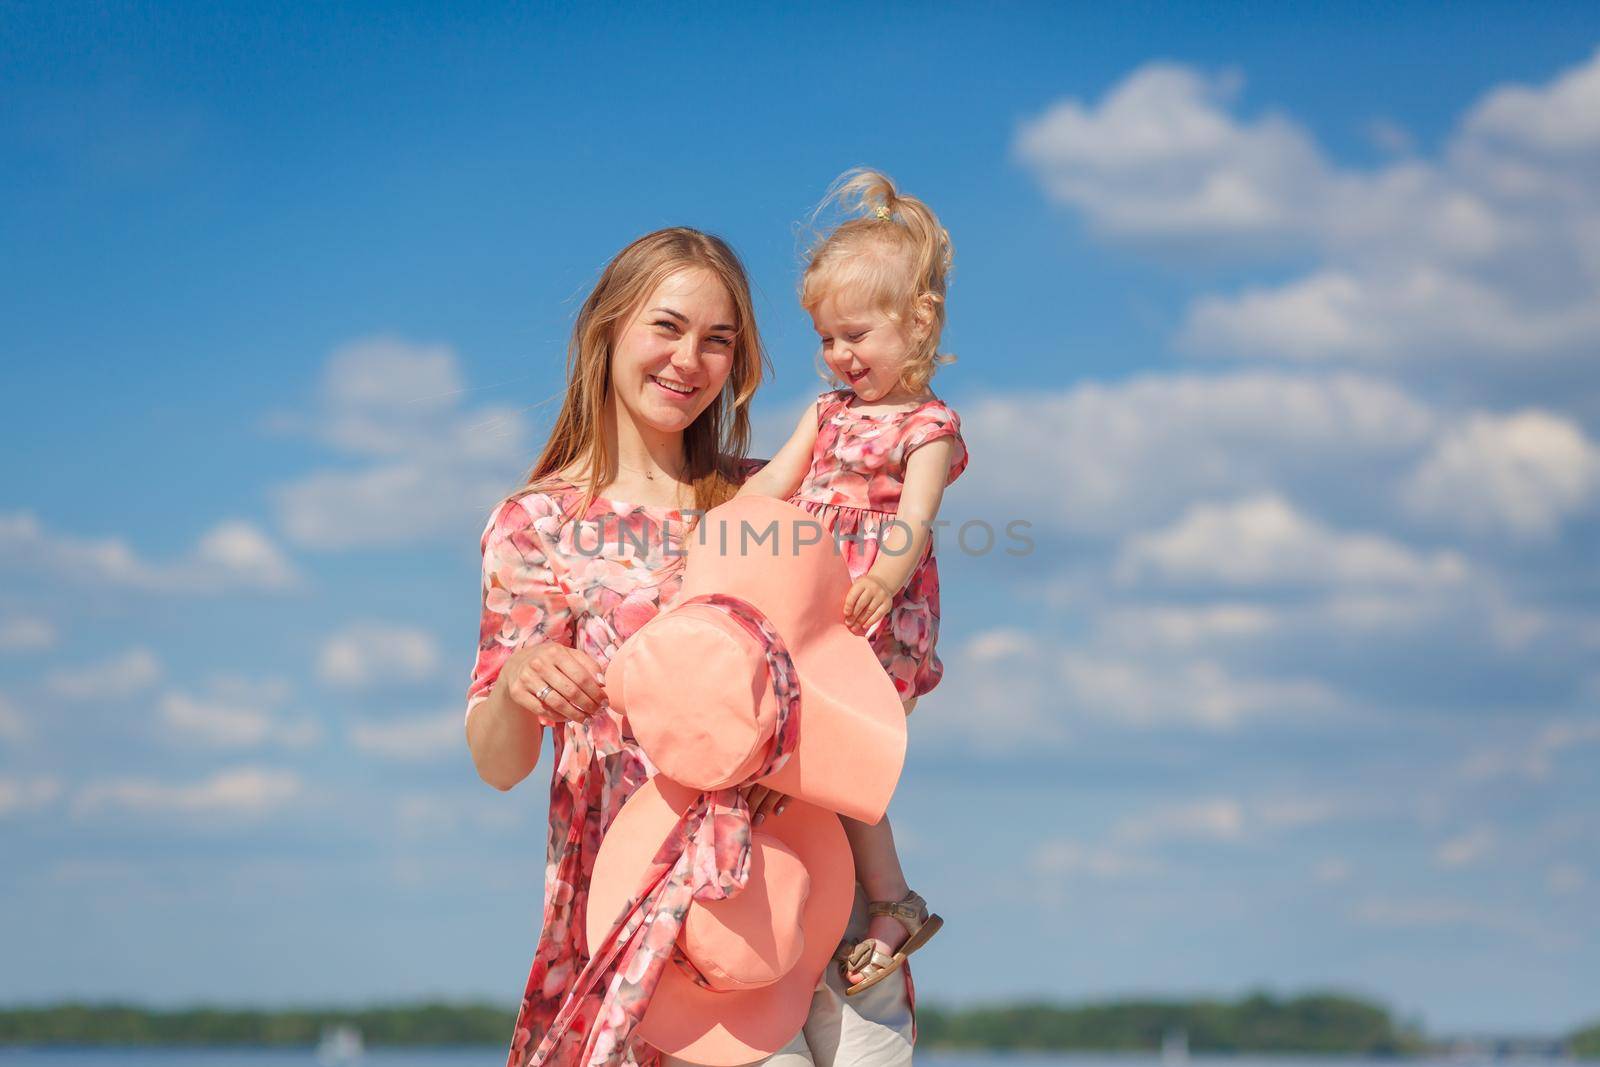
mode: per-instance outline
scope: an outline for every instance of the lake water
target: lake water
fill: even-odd
[[[0,1067],[323,1067],[313,1049],[14,1049],[0,1048]],[[1176,1067],[1156,1055],[1088,1053],[1056,1054],[930,1051],[916,1055],[917,1063],[929,1067]],[[348,1067],[503,1067],[505,1050],[494,1047],[443,1049],[373,1050],[350,1062]],[[1486,1060],[1387,1060],[1344,1057],[1248,1056],[1195,1056],[1181,1062],[1191,1067],[1394,1067],[1402,1061],[1407,1067],[1457,1067]]]

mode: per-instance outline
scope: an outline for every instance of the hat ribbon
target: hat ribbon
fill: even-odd
[[[750,809],[740,789],[783,768],[794,749],[800,729],[800,681],[792,658],[779,634],[759,609],[745,599],[713,592],[683,600],[673,610],[698,602],[723,610],[751,635],[764,652],[769,680],[777,703],[776,723],[760,767],[746,779],[728,787],[701,792],[672,827],[643,874],[638,888],[573,983],[563,1005],[528,1063],[540,1065],[578,1017],[591,988],[609,971],[610,977],[601,1003],[584,1012],[591,1026],[576,1062],[592,1067],[615,1067],[622,1062],[631,1032],[644,1015],[675,946],[690,904],[695,900],[714,901],[737,895],[748,882],[751,852]]]

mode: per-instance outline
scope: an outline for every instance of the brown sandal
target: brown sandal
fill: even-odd
[[[875,939],[868,937],[856,942],[842,941],[832,958],[840,963],[841,976],[846,978],[851,971],[863,974],[862,980],[846,988],[846,996],[854,995],[876,984],[903,964],[908,956],[927,943],[943,924],[942,917],[928,912],[926,901],[912,890],[900,902],[874,901],[868,903],[868,916],[886,915],[894,917],[907,929],[909,937],[891,957],[877,950]]]

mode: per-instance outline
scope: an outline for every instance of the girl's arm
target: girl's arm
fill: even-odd
[[[942,437],[918,448],[907,457],[905,479],[897,512],[898,525],[881,535],[879,552],[867,575],[877,579],[885,585],[890,596],[898,592],[910,578],[922,556],[933,531],[932,523],[937,517],[946,486],[954,444],[950,437]]]
[[[744,482],[735,496],[758,495],[786,499],[798,489],[810,467],[817,431],[817,403],[815,399],[804,411],[790,439],[768,463]]]

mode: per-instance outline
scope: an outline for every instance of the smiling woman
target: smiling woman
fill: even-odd
[[[764,361],[743,267],[726,243],[697,231],[673,228],[641,237],[612,259],[578,315],[569,349],[567,393],[550,439],[522,487],[493,508],[483,534],[482,612],[478,650],[468,691],[466,733],[474,764],[487,783],[509,791],[534,769],[546,727],[552,730],[555,764],[551,779],[543,919],[511,1043],[509,1064],[649,1064],[660,1058],[653,1048],[628,1039],[644,1004],[607,1000],[607,984],[577,989],[575,979],[588,961],[584,934],[590,875],[601,839],[619,809],[652,772],[622,716],[606,700],[603,672],[616,648],[674,597],[680,587],[687,508],[709,509],[729,498],[755,465],[741,458],[749,435],[747,407],[761,380]]]

